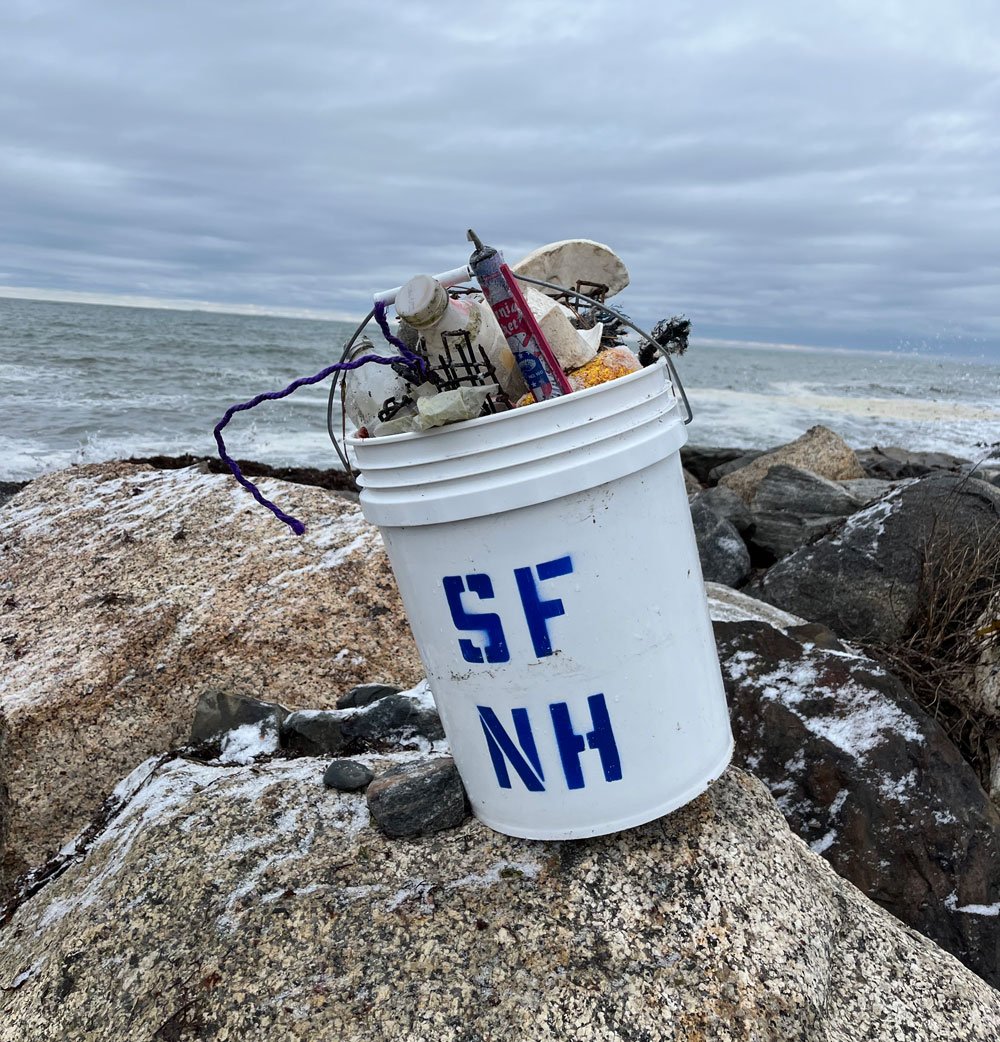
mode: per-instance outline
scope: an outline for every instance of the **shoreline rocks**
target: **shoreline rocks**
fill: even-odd
[[[928,941],[906,931],[835,876],[791,835],[762,787],[733,769],[696,802],[654,824],[599,840],[552,844],[508,840],[472,821],[426,685],[413,687],[423,674],[377,537],[346,498],[316,489],[274,487],[292,509],[321,520],[298,542],[221,476],[114,464],[39,478],[7,505],[0,642],[0,871],[36,870],[0,944],[0,1014],[13,1013],[17,1040],[41,1037],[41,1013],[70,1035],[106,1018],[115,1039],[136,1022],[178,1038],[265,1023],[323,1039],[376,1027],[389,1037],[427,1028],[397,981],[436,995],[433,972],[407,954],[415,943],[484,975],[432,1009],[436,1039],[499,1031],[494,1015],[521,1024],[495,984],[505,967],[550,1016],[547,1038],[578,1038],[585,1023],[611,1023],[618,1034],[646,1030],[642,1003],[671,1011],[670,1026],[722,1038],[735,1028],[837,1038],[940,1035],[951,995],[966,1003],[972,1038],[992,1038],[997,995]],[[964,461],[898,450],[853,454],[862,476],[831,441],[829,458],[856,476],[831,478],[824,454],[687,447],[695,524],[721,537],[699,540],[704,573],[732,584],[707,587],[742,763],[760,775],[796,833],[875,901],[941,943],[994,984],[999,964],[998,814],[953,743],[909,699],[887,669],[843,642],[856,633],[842,604],[864,603],[880,631],[904,637],[915,624],[913,577],[944,502],[962,501],[948,532],[970,543],[997,521],[1000,492],[967,474]],[[272,957],[302,981],[335,950],[337,978],[321,985],[341,1020],[276,1007]],[[901,586],[890,601],[868,598],[854,572],[823,563],[832,543]],[[135,970],[120,1004],[96,985],[113,973],[112,951],[170,953]],[[985,603],[976,623],[979,688],[989,693],[997,658],[992,611]],[[250,1003],[183,986],[188,963],[222,974]],[[530,917],[544,907],[562,909],[573,937],[538,935]],[[375,1005],[357,995],[372,970],[365,945],[378,944],[385,991]],[[495,923],[511,937],[531,939],[498,962],[489,946]],[[257,941],[269,959],[242,948],[234,961],[223,941],[237,930]],[[182,757],[164,752],[183,740],[201,695],[197,741]],[[595,1005],[573,982],[590,974],[614,1000]],[[795,981],[795,1000],[777,999],[769,979]],[[791,913],[793,932],[772,952],[772,934]],[[736,571],[711,570],[730,549],[742,557]],[[541,966],[554,958],[570,977],[553,980]],[[983,710],[984,747],[1000,738]],[[298,991],[285,1005],[305,1012]]]
[[[669,817],[613,836],[568,843],[533,842],[496,835],[474,820],[416,840],[391,839],[370,825],[366,797],[323,790],[314,760],[302,759],[249,767],[212,767],[173,759],[151,772],[81,860],[23,905],[0,936],[1,1040],[37,1042],[55,1037],[98,1037],[114,1042],[137,1037],[306,1037],[315,1040],[427,1037],[453,1042],[478,1037],[551,1039],[613,1038],[911,1038],[920,1042],[952,1036],[957,1023],[969,1042],[992,1040],[1000,1014],[1000,995],[942,951],[871,904],[791,834],[761,783],[732,768],[704,795]]]
[[[90,819],[121,777],[148,757],[185,742],[200,692],[214,687],[289,706],[333,707],[339,693],[362,682],[380,680],[410,687],[424,675],[378,533],[348,500],[321,489],[262,481],[262,489],[310,522],[305,537],[291,535],[228,477],[192,470],[155,470],[147,466],[111,464],[75,468],[36,479],[3,508],[3,555],[0,559],[0,853],[0,900],[21,873],[44,862]]]

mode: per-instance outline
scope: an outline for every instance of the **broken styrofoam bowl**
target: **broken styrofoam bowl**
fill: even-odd
[[[590,239],[571,239],[548,244],[533,251],[510,268],[514,274],[547,281],[568,289],[578,290],[588,296],[595,296],[599,287],[607,287],[606,296],[610,297],[629,285],[629,273],[624,263],[610,247]],[[551,295],[554,291],[541,288],[543,292]]]

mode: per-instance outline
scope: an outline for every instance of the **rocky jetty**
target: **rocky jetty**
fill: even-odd
[[[88,822],[120,779],[147,758],[186,741],[200,695],[209,686],[297,708],[330,708],[346,687],[377,679],[411,687],[423,674],[377,530],[366,523],[352,500],[322,489],[263,480],[260,486],[311,520],[305,537],[292,538],[229,477],[192,468],[162,471],[149,465],[105,464],[70,469],[36,479],[1,509],[0,593],[0,901],[19,874],[44,862]]]
[[[31,482],[0,509],[0,656],[0,879],[9,898],[0,929],[0,1039],[276,1037],[321,1039],[652,1038],[996,1039],[1000,1012],[1000,695],[1000,469],[894,447],[855,453],[831,432],[818,427],[787,447],[685,447],[682,456],[737,745],[735,766],[695,803],[648,826],[596,840],[541,844],[496,835],[472,818],[377,535],[347,496],[310,487],[264,487],[313,523],[302,541],[287,535],[222,475],[119,464],[77,468]]]

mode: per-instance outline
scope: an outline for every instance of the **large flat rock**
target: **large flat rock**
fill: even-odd
[[[592,840],[548,844],[502,837],[475,821],[413,841],[392,841],[370,826],[365,797],[323,788],[323,761],[307,759],[241,767],[214,767],[175,759],[131,780],[135,793],[84,854],[19,909],[0,935],[0,1041],[47,1042],[51,1039],[307,1039],[311,1042],[504,1039],[571,1040],[813,1039],[834,1042],[870,1039],[994,1041],[1000,1017],[1000,996],[948,955],[870,903],[792,835],[762,784],[733,769],[686,808],[639,829]]]
[[[380,538],[353,503],[329,491],[265,479],[261,489],[309,524],[305,537],[295,537],[227,476],[123,464],[106,464],[71,469],[37,479],[4,508],[0,568],[0,788],[0,899],[18,874],[44,861],[87,822],[119,779],[147,757],[186,740],[200,691],[207,687],[227,688],[292,707],[331,708],[342,691],[363,681],[384,680],[410,686],[423,675]]]

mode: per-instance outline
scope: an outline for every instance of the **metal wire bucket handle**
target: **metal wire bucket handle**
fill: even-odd
[[[600,311],[636,332],[664,358],[669,372],[672,385],[684,408],[684,425],[691,424],[693,413],[686,392],[669,352],[650,335],[625,316],[602,302],[586,295],[575,289],[560,286],[554,283],[521,275],[514,274],[519,281],[553,290],[561,294],[568,294]],[[333,422],[333,413],[336,391],[341,374],[335,371],[330,387],[327,406],[327,433],[347,473],[353,473],[353,469],[337,437]],[[341,361],[347,358],[355,344],[375,315],[374,307],[368,313],[345,344],[342,352]],[[376,294],[377,299],[388,300],[388,294]],[[454,275],[460,273],[461,269],[455,269]]]

